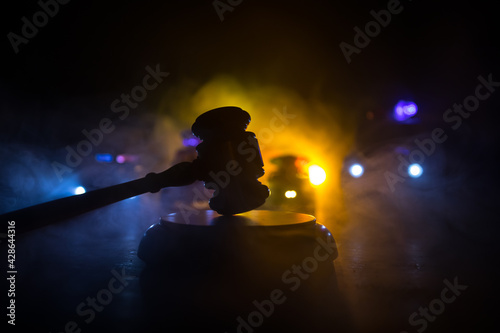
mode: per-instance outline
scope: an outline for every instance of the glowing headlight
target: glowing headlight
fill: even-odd
[[[411,164],[408,168],[408,172],[409,176],[414,177],[412,178],[417,178],[421,176],[423,172],[423,169],[419,164],[415,163],[413,164]]]
[[[80,186],[79,186],[75,188],[74,193],[75,195],[79,195],[85,193],[86,191],[84,187]]]
[[[316,165],[311,165],[308,170],[309,172],[309,179],[312,185],[319,185],[323,183],[326,179],[326,173],[320,166]]]
[[[357,164],[353,164],[349,169],[349,173],[350,173],[352,177],[358,178],[359,177],[364,173],[364,169],[361,165],[356,163]]]
[[[285,192],[285,197],[291,199],[291,198],[295,198],[297,194],[296,191],[292,190],[289,190]]]

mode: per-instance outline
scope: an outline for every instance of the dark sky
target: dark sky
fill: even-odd
[[[389,1],[274,1],[244,0],[230,12],[225,12],[222,23],[211,1],[72,1],[59,7],[58,13],[48,21],[28,43],[19,45],[19,53],[15,53],[7,37],[8,32],[21,34],[23,15],[32,21],[33,14],[41,9],[35,0],[9,3],[10,9],[2,11],[2,69],[0,79],[4,115],[9,114],[4,124],[19,121],[19,112],[26,117],[42,117],[64,112],[67,120],[71,113],[77,121],[102,114],[112,100],[141,81],[145,66],[159,64],[170,73],[168,90],[187,78],[200,85],[218,73],[228,73],[242,80],[288,87],[303,96],[331,100],[356,112],[364,112],[375,105],[382,108],[388,107],[401,96],[420,100],[429,109],[443,111],[453,103],[462,99],[474,89],[477,76],[498,73],[498,43],[496,11],[492,2],[401,1],[402,11],[391,16],[391,22],[347,63],[338,45],[343,41],[353,45],[354,26],[364,29],[365,24],[373,19],[369,11],[386,9]],[[146,102],[153,109],[165,90],[151,93]],[[66,109],[70,104],[89,105],[90,110]],[[10,139],[4,133],[2,139]]]

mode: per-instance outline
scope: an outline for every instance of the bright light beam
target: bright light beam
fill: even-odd
[[[79,195],[85,193],[86,191],[84,187],[80,186],[79,186],[75,188],[74,193],[75,195]]]
[[[285,197],[289,199],[294,198],[295,198],[297,194],[296,191],[292,190],[289,190],[285,192]]]
[[[360,164],[356,163],[357,164],[353,164],[349,169],[349,173],[350,173],[352,177],[357,178],[359,178],[364,173],[364,169]]]
[[[320,166],[316,165],[312,165],[308,168],[309,174],[309,179],[312,185],[319,185],[323,183],[326,179],[326,173]]]
[[[419,164],[415,163],[413,164],[411,164],[408,168],[408,172],[409,176],[413,178],[417,178],[421,176],[423,172],[423,169]]]

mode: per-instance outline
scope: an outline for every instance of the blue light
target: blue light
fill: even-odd
[[[349,169],[349,173],[355,178],[359,178],[364,172],[364,168],[361,165],[356,163],[357,164],[353,164]]]
[[[75,195],[79,195],[85,193],[86,191],[84,187],[83,186],[79,186],[75,188],[74,193]]]
[[[100,162],[111,163],[113,160],[113,156],[111,154],[105,153],[99,153],[95,155],[95,157],[96,161]]]
[[[399,121],[404,121],[412,117],[417,113],[418,109],[417,105],[413,102],[400,100],[395,106],[393,115],[396,120]]]
[[[195,137],[191,137],[187,138],[184,138],[183,141],[183,145],[187,147],[195,147],[202,142],[201,141],[201,140]]]
[[[417,111],[417,107],[416,104],[412,103],[406,106],[408,107],[404,108],[403,107],[403,112],[407,115],[411,116],[415,115]]]
[[[409,176],[413,178],[417,178],[421,176],[423,172],[423,169],[419,164],[415,163],[413,164],[411,164],[408,168],[408,172]]]

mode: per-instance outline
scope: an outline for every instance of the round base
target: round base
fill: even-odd
[[[315,248],[319,246],[324,247],[330,261],[337,257],[337,251],[334,240],[330,232],[322,225],[317,223],[315,217],[311,215],[288,212],[257,210],[230,216],[222,216],[211,210],[197,212],[199,214],[173,213],[161,218],[160,222],[150,227],[145,233],[138,250],[138,257],[151,266],[157,266],[199,269],[221,265],[233,264],[241,260],[259,261],[264,260],[269,261],[274,257],[278,258],[288,257],[291,262],[301,260],[312,255]]]

